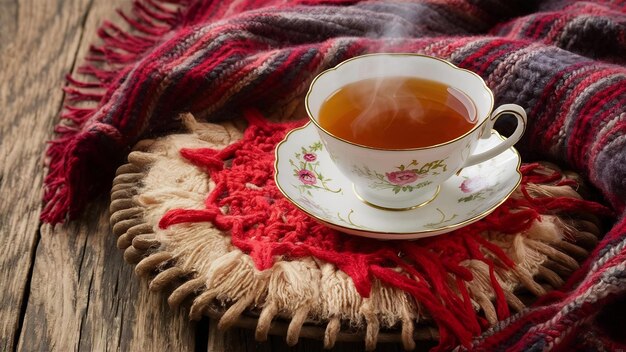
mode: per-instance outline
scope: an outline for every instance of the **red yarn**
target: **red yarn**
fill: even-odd
[[[530,195],[527,190],[526,185],[523,184],[520,188],[525,197],[533,207],[539,211],[545,212],[556,211],[585,213],[592,213],[596,215],[609,216],[613,216],[614,212],[609,208],[597,203],[589,201],[567,197],[539,197],[535,198]]]
[[[216,211],[204,210],[187,210],[178,209],[167,212],[159,222],[159,227],[164,228],[176,224],[180,223],[195,222],[204,222],[216,220],[215,219],[217,215]]]
[[[345,235],[316,222],[283,197],[273,181],[274,169],[274,148],[287,132],[304,122],[274,124],[267,122],[258,112],[250,111],[245,114],[249,125],[241,140],[221,150],[207,149],[183,149],[180,154],[198,167],[205,168],[211,175],[216,187],[207,197],[205,210],[174,209],[165,214],[158,225],[163,228],[179,223],[209,221],[221,230],[230,232],[233,244],[250,255],[259,271],[271,268],[277,257],[292,259],[311,256],[333,264],[352,278],[356,289],[363,297],[369,297],[373,278],[411,294],[427,310],[440,329],[440,350],[449,349],[461,343],[466,346],[488,325],[473,309],[466,285],[472,278],[472,273],[460,264],[467,260],[478,260],[488,265],[491,284],[496,296],[496,310],[500,320],[510,315],[503,291],[496,278],[496,270],[507,270],[515,265],[504,251],[480,235],[487,230],[513,234],[525,230],[543,214],[563,210],[600,211],[594,203],[562,198],[532,198],[526,191],[523,199],[510,199],[483,220],[445,235],[413,241],[381,241]],[[524,177],[523,184],[530,181],[559,181],[562,175],[556,173],[546,174],[537,163],[522,166]],[[231,162],[229,168],[223,165],[228,158]]]

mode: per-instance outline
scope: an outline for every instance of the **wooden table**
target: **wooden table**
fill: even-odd
[[[117,19],[115,8],[128,8],[131,0],[0,0],[0,217],[0,351],[222,351],[286,351],[315,351],[323,349],[320,341],[303,340],[294,348],[289,348],[282,337],[275,336],[263,343],[254,342],[253,331],[234,329],[224,333],[217,330],[214,323],[207,318],[197,322],[188,322],[188,309],[170,310],[163,294],[148,292],[147,283],[134,275],[132,266],[125,263],[109,228],[108,199],[105,195],[85,209],[84,217],[65,226],[42,225],[39,220],[44,172],[44,152],[47,140],[51,139],[64,97],[62,90],[66,73],[76,70],[91,43],[96,40],[96,30],[104,19]],[[353,351],[363,349],[363,343],[338,343],[335,350]],[[400,351],[400,345],[385,345],[379,350]]]

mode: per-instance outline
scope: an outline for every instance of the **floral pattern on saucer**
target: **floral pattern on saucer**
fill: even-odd
[[[447,166],[444,159],[426,163],[422,165],[414,159],[410,163],[398,165],[395,170],[390,170],[383,173],[372,170],[365,166],[361,166],[353,165],[353,171],[357,174],[372,181],[368,186],[373,189],[390,189],[397,194],[400,192],[412,192],[432,184],[432,181],[427,181],[417,182],[426,175],[437,175],[442,171],[447,171]]]
[[[323,151],[323,145],[319,140],[306,147],[302,146],[299,152],[294,153],[294,158],[289,160],[290,165],[293,167],[293,174],[301,183],[294,185],[301,194],[305,193],[309,196],[313,196],[310,190],[320,189],[334,193],[339,193],[341,189],[334,190],[329,188],[328,184],[333,179],[325,178],[319,170],[318,172],[319,164],[317,153]]]
[[[440,193],[431,203],[419,208],[401,211],[384,210],[370,206],[359,200],[352,190],[352,184],[335,166],[313,125],[308,124],[289,133],[276,149],[275,180],[280,191],[299,208],[317,220],[345,233],[381,239],[413,239],[446,233],[476,221],[487,215],[508,198],[521,181],[519,154],[512,148],[483,163],[465,168],[442,184]],[[408,192],[403,187],[419,185],[420,170],[427,172],[439,172],[438,168],[444,168],[446,163],[424,164],[419,165],[417,161],[411,161],[385,173],[362,169],[366,173],[370,173],[374,182],[380,187],[389,187],[398,192]],[[486,151],[502,139],[495,131],[490,138],[479,142],[476,152]]]

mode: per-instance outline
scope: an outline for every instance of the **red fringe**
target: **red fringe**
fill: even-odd
[[[586,212],[594,214],[594,215],[607,216],[611,217],[615,215],[612,209],[595,202],[578,199],[567,197],[539,197],[535,198],[530,195],[525,185],[522,185],[520,188],[526,199],[537,209],[543,212],[551,212],[555,211],[568,212],[580,212],[578,213]]]
[[[223,169],[224,165],[224,161],[218,157],[219,151],[212,149],[207,148],[193,149],[184,148],[180,150],[181,156],[191,161],[195,165],[201,167],[205,167],[211,172],[215,171],[219,171]]]
[[[82,88],[101,88],[101,84],[94,82],[87,82],[81,81],[72,77],[70,74],[66,75],[66,79],[68,83],[75,87]]]
[[[206,222],[215,220],[216,216],[218,215],[216,212],[208,210],[182,210],[178,209],[169,212],[163,216],[159,223],[159,228],[166,228],[172,225],[180,223],[197,222]]]
[[[68,87],[64,87],[63,90],[67,93],[66,97],[66,101],[72,102],[87,101],[92,101],[99,102],[103,98],[104,94],[88,93],[84,90],[79,90],[74,88]]]
[[[76,72],[96,78],[96,82],[86,82],[72,75],[67,75],[67,86],[63,89],[67,94],[63,113],[61,115],[62,122],[55,128],[58,138],[50,143],[46,153],[50,161],[48,174],[45,179],[44,204],[41,216],[42,221],[54,224],[64,221],[67,214],[75,214],[84,203],[84,195],[74,195],[75,199],[71,202],[72,197],[67,186],[71,181],[69,176],[75,156],[68,155],[68,151],[79,143],[75,138],[81,132],[81,128],[95,112],[95,108],[85,108],[74,104],[85,102],[100,102],[109,86],[121,72],[122,68],[135,62],[160,40],[163,34],[183,25],[191,4],[191,0],[135,0],[129,15],[119,12],[121,16],[130,26],[130,31],[123,30],[113,23],[105,21],[98,31],[99,37],[103,40],[104,46],[91,46],[86,61],[90,63],[79,68]],[[96,62],[103,66],[95,66]]]

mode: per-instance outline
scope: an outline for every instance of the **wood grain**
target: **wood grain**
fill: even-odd
[[[156,350],[191,351],[195,350],[194,325],[190,323],[184,310],[172,311],[167,306],[163,295],[149,292],[146,282],[136,277],[131,266],[125,263],[110,231],[108,222],[107,200],[103,198],[87,209],[85,217],[66,226],[58,226],[54,229],[47,225],[42,228],[42,235],[35,262],[29,300],[18,350],[29,351],[72,351],[152,351]]]
[[[16,35],[18,22],[17,20],[18,16],[18,0],[0,0],[0,49],[4,49],[9,41]]]
[[[247,329],[233,328],[226,331],[221,331],[217,329],[217,321],[213,320],[210,320],[208,331],[208,343],[206,351],[209,352],[216,351],[243,352],[250,351],[263,352],[280,351],[280,349],[274,350],[269,342],[261,343],[255,341],[253,331]]]
[[[1,0],[0,5],[0,30],[1,35],[0,74],[0,154],[0,231],[2,238],[0,246],[0,351],[14,350],[19,332],[21,311],[28,288],[28,280],[38,236],[38,222],[43,174],[43,153],[46,141],[51,135],[52,127],[59,110],[63,95],[61,89],[65,72],[72,68],[82,31],[82,25],[90,0],[12,0]]]
[[[195,324],[190,323],[184,310],[170,311],[163,295],[149,292],[146,282],[136,278],[132,267],[124,262],[122,254],[116,247],[116,241],[109,228],[108,197],[103,197],[100,201],[89,207],[82,218],[65,226],[52,227],[45,224],[41,229],[41,236],[34,263],[31,285],[18,350],[29,351],[53,350],[58,351],[151,351],[156,350],[191,351],[195,349]],[[79,59],[85,56],[90,44],[96,41],[97,29],[104,19],[110,20],[119,19],[115,12],[116,7],[128,8],[130,1],[93,0],[85,9],[88,13],[84,20],[80,45],[74,53]],[[75,4],[67,1],[58,5],[71,11]]]

